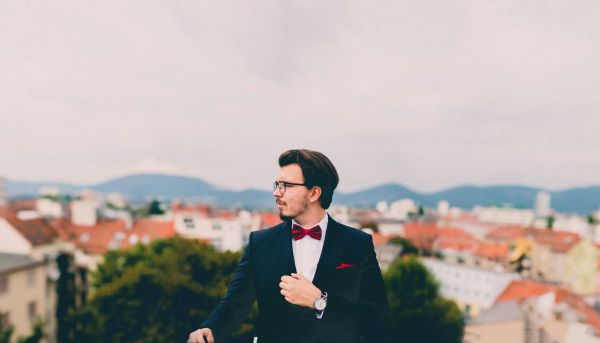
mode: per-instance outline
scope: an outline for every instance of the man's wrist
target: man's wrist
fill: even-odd
[[[312,295],[313,302],[321,296],[322,292],[319,288],[315,287],[315,289]]]

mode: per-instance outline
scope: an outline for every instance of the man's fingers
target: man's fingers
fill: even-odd
[[[188,343],[214,343],[214,338],[210,329],[204,328],[195,331],[191,333],[188,339]]]
[[[294,289],[294,285],[293,285],[289,283],[280,282],[279,287],[282,289],[288,290],[290,291]]]
[[[293,280],[295,280],[295,279],[288,275],[285,275],[281,277],[281,281],[287,283]]]

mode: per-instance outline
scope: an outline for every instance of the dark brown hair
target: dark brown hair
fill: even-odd
[[[332,201],[334,191],[339,182],[339,178],[336,169],[330,160],[322,153],[305,149],[292,149],[281,154],[279,158],[279,166],[282,167],[292,164],[297,164],[301,168],[305,182],[309,188],[317,186],[321,188],[321,195],[319,199],[321,205],[325,210],[329,207]]]

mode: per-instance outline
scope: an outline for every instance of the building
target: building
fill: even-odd
[[[504,343],[508,341],[512,343],[525,343],[526,324],[525,317],[520,305],[517,301],[505,301],[497,304],[485,311],[478,317],[467,323],[465,330],[464,343]]]
[[[541,191],[536,194],[535,207],[535,213],[536,217],[540,217],[542,218],[547,217],[551,215],[551,209],[550,205],[551,201],[551,197],[549,193],[547,192]]]
[[[208,242],[221,251],[238,251],[242,249],[252,228],[252,218],[240,218],[237,213],[228,211],[218,211],[202,206],[201,207],[185,208],[173,208],[173,221],[175,230],[182,238],[200,240]],[[257,216],[257,221],[261,218]]]
[[[500,207],[476,207],[474,210],[478,220],[485,223],[490,223],[504,225],[514,225],[529,226],[533,224],[535,219],[535,215],[534,211],[527,209],[508,208]]]
[[[51,320],[55,317],[54,308],[48,306],[47,298],[49,289],[47,285],[46,268],[46,264],[44,261],[36,260],[26,255],[20,254],[0,253],[0,311],[4,316],[4,324],[12,325],[15,330],[12,338],[30,336],[33,323],[38,319]]]
[[[497,298],[506,288],[512,281],[519,278],[518,274],[479,268],[460,264],[450,263],[430,258],[426,258],[421,260],[441,284],[441,294],[445,297],[454,300],[468,317],[476,317],[484,310],[492,307]]]
[[[582,298],[564,288],[527,280],[514,280],[497,299],[497,303],[517,301],[525,318],[525,342],[531,342],[552,343],[556,342],[571,343],[600,343],[600,314]],[[504,335],[505,341],[514,341],[522,335],[512,336]]]

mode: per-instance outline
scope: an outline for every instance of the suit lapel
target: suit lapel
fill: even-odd
[[[342,250],[343,244],[342,239],[342,235],[340,235],[341,225],[334,220],[329,216],[324,245],[322,250],[313,281],[313,284],[320,288],[324,287],[327,281],[328,276],[332,275]]]
[[[280,267],[282,271],[282,275],[289,275],[292,273],[296,273],[295,261],[294,259],[292,247],[291,226],[291,221],[287,221],[282,224],[281,230],[278,234],[274,247],[273,247],[276,256],[278,256]]]

